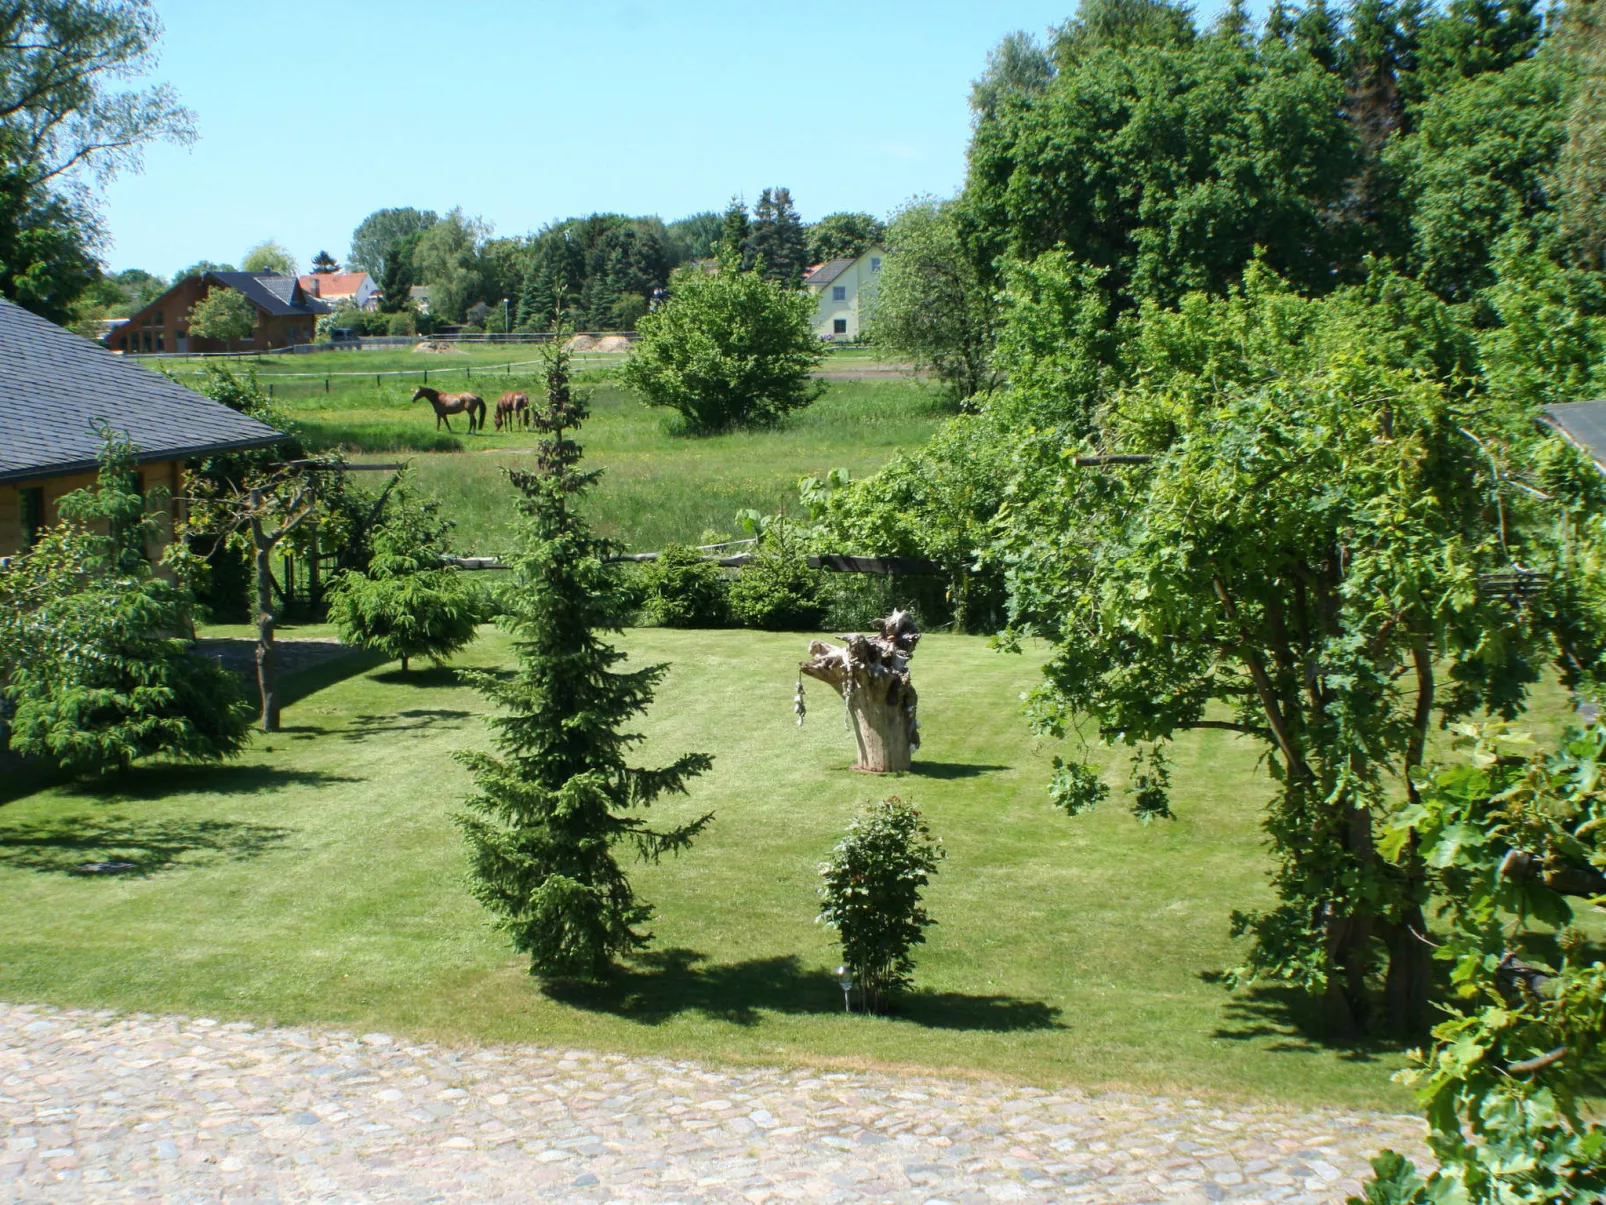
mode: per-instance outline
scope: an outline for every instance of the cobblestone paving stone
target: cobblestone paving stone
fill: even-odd
[[[0,1200],[66,1202],[880,1202],[1292,1203],[1339,1202],[1356,1187],[1368,1156],[1387,1143],[1420,1157],[1418,1124],[1413,1118],[1166,1097],[1042,1090],[1000,1083],[878,1074],[703,1066],[699,1063],[525,1047],[464,1049],[406,1042],[384,1034],[255,1027],[209,1020],[0,1005]]]

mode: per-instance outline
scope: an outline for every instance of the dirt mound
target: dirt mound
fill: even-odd
[[[571,338],[567,345],[567,350],[574,352],[583,352],[596,351],[599,340],[595,336],[580,334]]]
[[[449,342],[443,341],[430,341],[426,340],[416,344],[413,350],[422,353],[445,354],[461,354],[461,349]]]
[[[630,347],[630,340],[623,335],[608,335],[598,339],[594,350],[601,352],[627,352]]]

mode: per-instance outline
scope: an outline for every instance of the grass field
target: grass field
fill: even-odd
[[[633,630],[625,640],[633,656],[674,663],[644,730],[648,762],[698,748],[715,754],[715,770],[661,813],[666,822],[711,809],[717,819],[689,854],[632,872],[656,912],[654,945],[609,987],[540,986],[463,889],[463,851],[450,819],[469,785],[451,751],[484,745],[483,701],[447,672],[370,668],[302,697],[285,711],[285,732],[260,738],[238,764],[220,768],[141,767],[120,783],[39,790],[0,809],[0,998],[402,1031],[449,1040],[506,1040],[737,1060],[911,1066],[1003,1074],[1039,1083],[1113,1084],[1405,1108],[1409,1098],[1387,1078],[1399,1061],[1392,1049],[1329,1047],[1303,1029],[1299,1004],[1276,991],[1233,995],[1211,980],[1243,952],[1228,936],[1228,911],[1268,901],[1258,819],[1268,788],[1252,748],[1224,733],[1199,733],[1179,743],[1174,777],[1177,820],[1141,826],[1124,813],[1120,790],[1103,810],[1073,821],[1049,807],[1044,789],[1054,745],[1031,738],[1019,714],[1018,694],[1035,679],[1036,659],[991,652],[981,638],[930,636],[916,660],[925,740],[914,773],[881,779],[851,773],[852,742],[830,697],[812,690],[808,724],[794,727],[789,704],[804,635]],[[846,1017],[830,971],[838,957],[828,932],[816,924],[815,869],[859,804],[893,792],[917,802],[949,852],[928,896],[937,924],[918,956],[917,992],[895,1018]],[[141,872],[120,879],[74,875],[71,868],[94,859],[135,860]],[[508,640],[490,628],[465,663],[506,664]]]

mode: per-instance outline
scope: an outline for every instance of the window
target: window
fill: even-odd
[[[882,261],[881,257],[873,256],[871,258],[871,272],[877,272],[881,271]]]
[[[841,302],[846,301],[846,286],[833,286],[832,293],[832,300],[836,302]]]
[[[143,351],[149,354],[152,350],[152,332],[146,329],[143,333]]]
[[[165,351],[165,337],[163,332],[157,331],[155,338],[155,350],[159,353]]]
[[[44,507],[42,487],[29,487],[20,490],[20,525],[25,549],[32,548],[37,541],[44,527]]]
[[[833,320],[833,334],[847,334],[847,320],[844,318],[837,318]]]
[[[164,313],[163,309],[159,308],[154,311],[154,322],[156,326],[161,326],[165,325],[164,320]]]

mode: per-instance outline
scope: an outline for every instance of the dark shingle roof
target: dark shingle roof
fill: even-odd
[[[245,272],[208,272],[206,280],[218,282],[238,292],[271,315],[314,315],[329,312],[329,307],[300,293],[302,300],[297,302],[297,277]]]
[[[1557,404],[1546,407],[1541,413],[1542,420],[1584,451],[1606,473],[1606,399],[1582,402]]]
[[[827,285],[834,281],[855,262],[855,257],[846,257],[832,260],[820,266],[806,277],[804,283],[808,285]]]
[[[137,445],[139,461],[177,459],[219,450],[270,446],[283,438],[279,432],[49,322],[5,300],[0,300],[0,483],[85,471],[95,467],[102,443],[92,424],[102,418]]]

